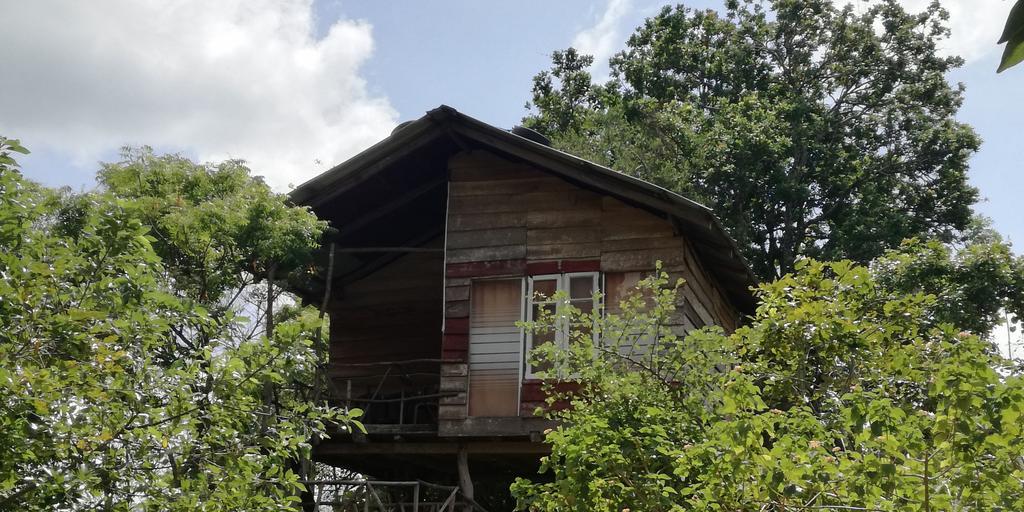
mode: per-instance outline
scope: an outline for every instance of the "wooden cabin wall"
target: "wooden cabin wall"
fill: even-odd
[[[676,232],[668,219],[610,197],[583,189],[553,175],[479,150],[457,154],[449,160],[450,177],[446,245],[445,327],[441,389],[457,395],[441,399],[440,419],[456,420],[466,418],[469,296],[471,278],[536,275],[562,272],[599,271],[606,273],[650,273],[659,259],[672,277],[683,277],[688,283],[682,288],[676,326],[681,331],[716,323],[729,331],[735,328],[740,315],[699,261],[691,244]],[[529,416],[543,399],[538,385],[526,384],[521,399],[521,415]]]
[[[345,366],[390,361],[403,361],[440,358],[441,314],[443,310],[443,252],[409,252],[373,273],[343,287],[335,293],[330,304],[330,359],[332,363],[331,375],[340,389],[344,389],[345,380],[353,379],[353,396],[358,396],[368,387],[375,388],[380,378],[359,378],[360,376],[379,375],[386,371],[385,367]],[[434,376],[418,375],[419,379],[426,385],[437,385],[438,364],[405,365],[404,369],[421,373],[433,367]],[[442,248],[440,237],[424,246]]]

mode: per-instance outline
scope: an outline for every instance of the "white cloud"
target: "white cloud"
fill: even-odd
[[[583,53],[594,56],[594,66],[595,74],[599,75],[598,82],[607,77],[608,59],[624,44],[620,34],[621,22],[630,10],[632,0],[608,0],[605,10],[596,24],[577,33],[572,40],[571,46]]]
[[[940,44],[940,50],[947,55],[959,55],[969,63],[978,60],[991,53],[1001,51],[1001,47],[997,46],[996,42],[1001,32],[1012,3],[1007,0],[940,0],[940,4],[949,12],[950,18],[947,25],[951,31],[951,37]],[[910,12],[919,12],[924,10],[933,0],[901,0],[901,4]],[[852,3],[859,8],[864,5],[863,1],[837,0],[837,4]]]
[[[146,144],[194,152],[202,160],[244,158],[277,189],[300,183],[386,136],[397,120],[397,113],[384,98],[370,94],[358,71],[374,50],[370,24],[360,21],[338,20],[321,39],[315,38],[312,0],[175,0],[122,0],[99,3],[66,0],[7,3],[0,43],[4,56],[0,66],[0,133],[19,137],[30,147],[64,152],[78,161],[95,161],[101,153],[126,144]]]

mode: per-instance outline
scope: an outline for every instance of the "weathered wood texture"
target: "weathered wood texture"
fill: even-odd
[[[331,326],[330,345],[331,375],[341,389],[345,389],[346,380],[353,379],[353,396],[359,396],[379,385],[381,375],[389,370],[384,366],[361,366],[367,363],[396,362],[420,359],[439,359],[441,355],[440,345],[443,305],[443,254],[439,252],[418,252],[404,255],[376,272],[352,283],[337,292],[329,307]],[[419,375],[415,378],[430,380],[431,385],[437,386],[436,365],[434,376]],[[440,247],[444,242],[439,238],[424,246]],[[400,368],[390,370],[395,377]],[[418,365],[415,371],[422,371],[424,365]]]
[[[450,181],[447,226],[445,309],[446,321],[443,356],[454,365],[467,361],[467,332],[463,328],[469,315],[469,286],[472,278],[512,276],[572,271],[599,270],[606,273],[652,272],[659,259],[672,277],[683,277],[687,282],[681,293],[677,327],[680,332],[707,325],[720,325],[727,330],[735,329],[739,316],[737,310],[729,303],[719,285],[700,263],[690,242],[676,231],[669,219],[611,197],[602,195],[526,165],[512,162],[483,151],[459,153],[449,160]],[[452,400],[441,405],[440,417],[451,420],[466,418],[466,403]],[[465,389],[466,375],[442,376],[442,387]],[[539,403],[528,392],[521,404],[522,413],[531,414]]]

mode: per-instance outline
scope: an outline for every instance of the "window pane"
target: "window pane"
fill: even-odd
[[[591,299],[594,292],[593,286],[595,279],[590,275],[584,276],[575,276],[570,278],[570,289],[569,291],[571,299]]]
[[[533,281],[533,286],[534,298],[539,294],[544,297],[549,298],[557,292],[557,279],[538,279]]]
[[[532,306],[533,310],[533,320],[538,322],[541,318],[542,310],[551,318],[554,317],[556,310],[556,305],[551,303],[547,304],[536,304]],[[555,328],[551,328],[535,332],[532,337],[535,344],[539,345],[546,342],[555,342]]]
[[[554,327],[534,332],[529,338],[527,349],[527,362],[533,353],[533,349],[556,341],[556,331]],[[553,316],[557,308],[555,304],[536,304],[532,306],[533,321],[540,320],[542,310]],[[534,373],[549,370],[552,366],[549,364],[541,365],[528,365],[528,373]]]
[[[580,310],[583,314],[588,315],[592,312],[594,307],[593,300],[588,298],[587,300],[574,300],[570,303],[576,308]]]

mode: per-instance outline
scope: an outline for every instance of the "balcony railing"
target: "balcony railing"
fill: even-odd
[[[444,397],[454,396],[458,393],[439,391],[441,359],[410,359],[410,360],[361,363],[336,362],[331,364],[332,376],[329,380],[329,400],[336,405],[362,409],[364,413],[361,421],[366,425],[396,425],[436,427],[439,400]]]
[[[346,512],[449,512],[461,511],[488,512],[484,508],[471,499],[462,494],[459,487],[440,485],[418,480],[412,481],[380,481],[361,479],[345,479],[343,480],[314,480],[302,482],[310,489],[313,502],[303,502],[305,508],[319,511]]]

